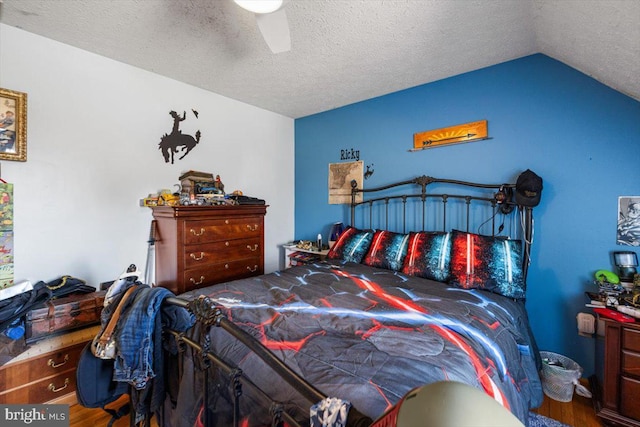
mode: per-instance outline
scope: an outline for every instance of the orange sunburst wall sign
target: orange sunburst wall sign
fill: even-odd
[[[464,124],[427,131],[414,134],[413,149],[408,151],[415,151],[447,145],[469,142],[488,139],[488,129],[487,120],[482,120]]]

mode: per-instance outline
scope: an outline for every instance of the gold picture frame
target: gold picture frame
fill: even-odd
[[[0,160],[23,161],[27,161],[27,95],[26,93],[0,88]]]

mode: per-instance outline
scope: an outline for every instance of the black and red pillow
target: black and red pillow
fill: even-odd
[[[426,278],[442,282],[447,282],[450,274],[451,241],[451,237],[450,233],[438,232],[411,232],[409,235],[407,252],[402,269],[404,274]]]
[[[374,234],[373,230],[362,230],[352,227],[348,227],[340,236],[328,253],[327,256],[328,259],[339,260],[357,263],[360,263],[366,254],[370,246]]]
[[[402,268],[407,251],[407,244],[409,236],[405,234],[397,233],[383,230],[379,230],[374,233],[371,245],[362,263],[369,266],[398,271]]]
[[[492,236],[487,236],[453,230],[452,235],[452,246],[450,270],[450,284],[461,288],[468,289],[478,288],[500,294],[510,298],[519,299],[525,298],[526,289],[522,267],[522,241]]]

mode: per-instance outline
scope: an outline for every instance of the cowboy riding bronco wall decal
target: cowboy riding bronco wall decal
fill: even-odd
[[[200,141],[201,134],[200,130],[197,130],[194,137],[190,135],[181,133],[183,132],[179,130],[180,123],[186,119],[186,112],[183,112],[182,117],[174,111],[170,111],[170,114],[173,119],[173,127],[171,133],[163,135],[159,146],[166,163],[174,164],[174,154],[178,152],[178,147],[182,147],[181,151],[185,152],[179,157],[179,160],[184,158]],[[198,114],[196,110],[192,110],[197,120]]]

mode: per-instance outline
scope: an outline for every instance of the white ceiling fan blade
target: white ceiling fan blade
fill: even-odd
[[[284,8],[282,8],[272,13],[266,14],[256,14],[256,18],[258,26],[268,46],[269,46],[273,53],[279,53],[289,51],[291,48],[291,43],[290,34],[287,17]]]

